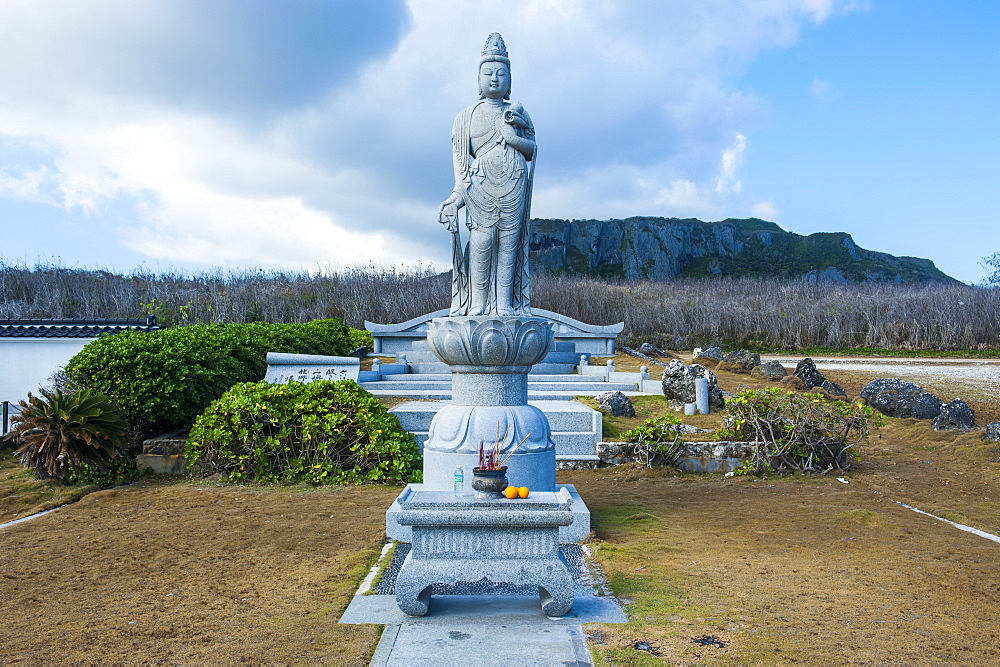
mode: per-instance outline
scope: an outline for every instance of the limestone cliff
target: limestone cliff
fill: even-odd
[[[824,282],[890,282],[894,283],[955,282],[926,259],[896,256],[859,248],[848,233],[819,233],[803,236],[783,230],[777,224],[757,219],[729,219],[719,222],[704,222],[694,219],[634,217],[623,220],[578,220],[532,219],[530,234],[530,262],[533,273],[619,278],[647,278],[651,279],[692,278],[713,276],[808,277]]]

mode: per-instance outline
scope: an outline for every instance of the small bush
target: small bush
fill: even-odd
[[[124,332],[99,338],[85,346],[66,366],[67,377],[75,385],[99,390],[120,402],[130,426],[130,434],[135,442],[168,430],[188,427],[209,404],[236,383],[260,381],[266,372],[266,352],[343,355],[351,351],[358,336],[337,320],[319,320],[305,324],[273,324],[263,323],[198,325],[178,327],[152,332]]]
[[[648,467],[655,465],[675,466],[683,452],[684,447],[680,440],[682,433],[682,422],[676,415],[667,414],[660,417],[646,420],[636,428],[623,432],[622,437],[628,442],[633,443],[631,455],[633,459]]]
[[[411,481],[419,474],[421,457],[412,435],[401,428],[397,418],[380,402],[351,380],[284,384],[242,383],[233,387],[211,405],[194,423],[185,452],[190,460],[190,467],[206,475],[219,474],[230,483],[271,483],[350,484]]]
[[[348,328],[348,335],[350,343],[350,350],[352,351],[362,346],[367,347],[369,351],[373,349],[374,345],[374,338],[372,332],[362,329]]]
[[[103,469],[97,466],[85,464],[71,465],[66,479],[71,484],[107,487],[130,483],[139,479],[143,473],[137,468],[135,457],[123,452],[120,456],[106,462]]]
[[[729,426],[718,433],[720,438],[754,442],[752,458],[736,470],[738,474],[761,474],[768,471],[785,470],[828,472],[834,469],[843,470],[848,467],[849,457],[858,458],[852,448],[863,442],[867,444],[871,431],[884,425],[884,416],[862,403],[853,404],[842,401],[830,401],[816,394],[785,391],[775,388],[746,389],[727,400]]]
[[[715,370],[717,371],[738,374],[749,374],[751,370],[738,363],[723,361],[717,361],[715,365]],[[701,357],[697,361],[701,364]]]

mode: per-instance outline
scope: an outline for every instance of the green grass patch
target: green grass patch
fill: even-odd
[[[843,522],[858,525],[875,525],[880,522],[880,518],[877,512],[865,509],[854,509],[841,512],[836,515],[837,519]]]
[[[0,450],[0,524],[76,502],[88,494],[103,488],[92,484],[67,484],[60,479],[35,480],[33,471],[21,465],[19,456],[9,449]]]
[[[667,413],[669,409],[663,396],[651,396],[647,395],[629,397],[636,411],[635,417],[615,417],[602,411],[602,438],[606,441],[619,441],[623,432],[635,428],[647,419],[655,418]],[[593,397],[579,396],[575,399],[586,406],[596,410],[598,403]]]
[[[384,557],[381,558],[380,567],[372,581],[369,589],[363,595],[372,595],[376,594],[376,588],[381,583],[388,568],[392,564],[397,548],[400,543],[394,540],[391,547],[387,552]],[[378,556],[369,567],[373,566],[378,560]]]
[[[590,646],[596,664],[643,664],[655,661],[657,656],[635,648],[635,642],[646,641],[655,649],[659,638],[686,632],[690,621],[710,615],[710,607],[697,600],[696,591],[703,584],[692,576],[681,572],[667,563],[675,551],[669,544],[669,528],[664,520],[652,513],[640,503],[625,503],[618,505],[592,506],[592,517],[597,535],[606,541],[593,545],[594,557],[606,575],[609,587],[615,596],[624,603],[629,622],[621,626],[614,626],[615,641]]]
[[[0,524],[75,502],[92,492],[100,489],[100,487],[90,485],[78,486],[68,486],[58,480],[48,480],[40,481],[34,480],[30,472],[27,476],[6,477],[0,481]]]
[[[654,515],[648,512],[646,507],[639,503],[627,503],[616,505],[602,505],[591,508],[591,521],[595,532],[599,538],[609,541],[617,541],[623,537],[636,535],[641,536],[662,529],[662,520]]]

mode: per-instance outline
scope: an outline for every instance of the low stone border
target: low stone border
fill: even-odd
[[[680,458],[678,469],[689,472],[731,472],[751,458],[753,447],[758,443],[742,441],[685,442],[684,452]],[[628,453],[633,443],[623,442],[602,442],[597,445],[597,455],[603,463],[617,465],[632,460]]]

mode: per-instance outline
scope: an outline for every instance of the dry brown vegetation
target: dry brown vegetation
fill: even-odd
[[[792,349],[818,346],[900,349],[979,350],[1000,348],[1000,289],[951,284],[904,285],[815,283],[802,280],[720,279],[689,281],[615,281],[534,276],[532,304],[596,325],[625,321],[624,341],[653,341],[664,347],[688,347],[718,343]],[[51,317],[133,317],[154,313],[164,324],[249,321],[300,322],[337,316],[350,326],[361,327],[365,319],[382,323],[399,322],[449,306],[449,276],[421,268],[399,270],[374,268],[315,273],[273,272],[214,272],[192,275],[139,273],[123,276],[111,273],[46,266],[31,268],[0,264],[0,318]]]
[[[252,663],[367,664],[380,633],[380,627],[337,625],[338,618],[382,544],[385,508],[400,489],[327,487],[319,490],[243,489],[146,480],[134,485],[95,493],[55,513],[1,530],[5,556],[0,562],[0,611],[4,619],[0,658],[4,664],[135,663]]]

